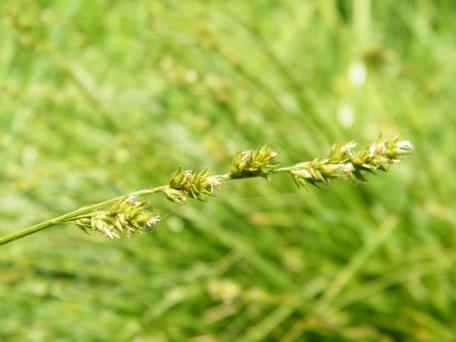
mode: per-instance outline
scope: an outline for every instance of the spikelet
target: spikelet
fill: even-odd
[[[183,170],[179,169],[169,181],[169,187],[163,190],[168,199],[176,203],[185,203],[187,196],[193,199],[204,200],[205,196],[213,195],[214,192],[221,184],[217,176],[210,176],[207,170],[196,171],[190,170]]]
[[[277,153],[268,146],[265,145],[255,150],[249,150],[238,153],[233,160],[230,175],[232,179],[240,178],[255,177],[261,176],[262,177],[267,177],[278,165],[272,163],[277,156]]]
[[[144,203],[136,200],[134,197],[128,197],[127,199],[117,202],[108,210],[98,210],[82,217],[74,220],[75,224],[86,233],[95,232],[101,233],[110,239],[117,239],[123,236],[130,237],[135,234],[144,232],[149,230],[160,221],[160,215],[147,209]]]
[[[328,157],[297,164],[290,171],[297,186],[302,186],[307,184],[316,185],[320,183],[328,183],[330,180],[338,178],[350,178],[361,181],[366,181],[364,172],[386,171],[392,165],[399,162],[402,157],[413,152],[413,146],[408,140],[401,140],[396,138],[392,139],[381,140],[368,146],[367,148],[356,151],[356,143],[351,142],[344,145],[334,145]]]

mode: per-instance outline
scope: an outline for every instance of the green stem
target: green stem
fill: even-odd
[[[54,218],[28,227],[2,237],[0,237],[0,246],[7,244],[14,241],[33,234],[56,225],[63,224],[78,216],[86,214],[92,211],[105,206],[116,202],[117,201],[122,200],[131,196],[142,196],[158,192],[163,190],[166,186],[161,186],[152,189],[148,189],[142,190],[125,195],[120,196],[101,202],[91,205],[80,208],[76,210]]]
[[[3,245],[14,241],[40,231],[55,225],[59,223],[57,222],[56,222],[52,219],[29,227],[21,230],[20,231],[9,234],[0,238],[0,245]]]

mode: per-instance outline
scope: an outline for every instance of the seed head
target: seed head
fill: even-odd
[[[160,214],[148,210],[143,202],[137,201],[133,196],[116,203],[108,210],[99,210],[79,218],[73,222],[86,233],[97,232],[104,234],[107,238],[112,239],[119,238],[123,235],[129,237],[137,233],[141,233],[148,230],[153,226],[159,223],[160,219]]]
[[[385,171],[393,164],[398,163],[403,156],[410,154],[413,150],[413,146],[408,140],[399,140],[397,137],[392,139],[388,139],[380,140],[372,144],[365,149],[352,154],[350,161],[354,165],[356,172],[355,177],[361,180],[365,180],[361,173],[363,171],[372,172],[378,170]]]
[[[190,170],[178,170],[169,182],[169,190],[164,190],[166,196],[172,201],[178,203],[184,203],[187,196],[194,199],[203,200],[205,195],[212,195],[220,183],[216,177],[210,177],[207,170],[202,170],[197,172]]]
[[[258,176],[267,177],[277,165],[272,163],[278,154],[269,147],[265,145],[255,150],[250,150],[241,152],[236,155],[233,161],[232,166],[230,173],[230,177],[233,179],[237,178],[254,177]]]
[[[413,145],[407,140],[401,140],[395,138],[393,139],[381,140],[368,146],[367,148],[355,151],[357,144],[353,142],[343,145],[334,145],[328,157],[323,159],[318,159],[308,162],[297,164],[290,172],[298,186],[302,186],[306,184],[318,185],[320,183],[328,183],[330,179],[343,178],[350,178],[361,181],[366,181],[364,172],[386,171],[391,165],[399,162],[401,157],[411,153],[413,150]]]

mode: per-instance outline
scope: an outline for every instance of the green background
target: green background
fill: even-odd
[[[155,232],[126,240],[108,241],[70,226],[59,226],[0,248],[0,341],[303,341],[452,341],[456,339],[455,257],[456,235],[455,181],[456,3],[452,0],[429,1],[245,0],[220,1],[4,0],[0,2],[0,234],[5,234],[78,207],[128,192],[165,183],[177,167],[226,171],[235,152],[269,143],[279,154],[280,163],[289,164],[325,155],[332,144],[355,140],[365,145],[382,135],[412,140],[416,153],[386,174],[370,177],[368,183],[338,182],[318,190],[297,190],[287,176],[277,176],[268,183],[261,179],[231,183],[205,204],[194,200],[185,207],[173,206],[157,195],[151,203],[168,214]]]

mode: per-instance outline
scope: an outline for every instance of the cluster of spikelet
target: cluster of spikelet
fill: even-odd
[[[145,203],[139,201],[133,197],[129,197],[116,203],[108,210],[98,210],[73,220],[76,225],[86,233],[95,232],[101,233],[110,239],[120,238],[121,236],[125,236],[129,237],[137,233],[141,233],[149,229],[160,221],[160,215],[147,209]]]
[[[254,177],[267,177],[278,165],[272,163],[278,154],[268,146],[263,146],[255,150],[250,150],[241,152],[236,155],[233,160],[230,176],[232,179]]]
[[[220,183],[217,181],[217,177],[210,177],[208,170],[203,170],[196,172],[192,170],[178,170],[169,182],[169,189],[180,192],[180,198],[176,201],[179,203],[184,203],[187,196],[193,199],[197,199],[202,200],[205,195],[211,195]],[[170,192],[166,193],[166,190],[165,192],[170,198]]]
[[[413,149],[412,144],[408,141],[401,141],[397,138],[394,139],[384,140],[371,144],[367,148],[356,150],[357,144],[352,142],[344,145],[334,145],[328,157],[315,159],[311,161],[297,164],[289,170],[298,187],[307,184],[317,185],[320,183],[328,183],[330,180],[338,178],[349,178],[361,181],[366,181],[364,173],[372,173],[376,171],[387,171],[388,167],[399,162],[401,157],[410,153]]]
[[[403,156],[412,152],[413,148],[411,142],[395,139],[382,139],[364,148],[358,149],[356,143],[351,142],[346,144],[333,146],[328,156],[324,158],[319,158],[285,167],[281,167],[273,161],[277,158],[277,153],[267,146],[238,153],[233,159],[231,168],[228,173],[219,175],[210,175],[207,170],[197,171],[179,169],[172,177],[167,185],[148,190],[137,192],[143,195],[158,192],[162,193],[172,202],[179,204],[185,204],[188,198],[202,200],[212,195],[225,182],[232,180],[244,178],[261,177],[267,178],[273,174],[286,173],[291,175],[298,187],[308,184],[315,185],[324,184],[336,179],[343,178],[366,182],[366,173],[373,173],[377,171],[385,171],[392,165],[398,163]],[[129,236],[149,230],[160,221],[160,215],[155,211],[148,209],[146,203],[137,200],[136,196],[128,195],[118,200],[107,201],[112,204],[109,209],[102,210],[96,209],[74,217],[66,221],[74,223],[85,232],[99,232],[111,239]]]

